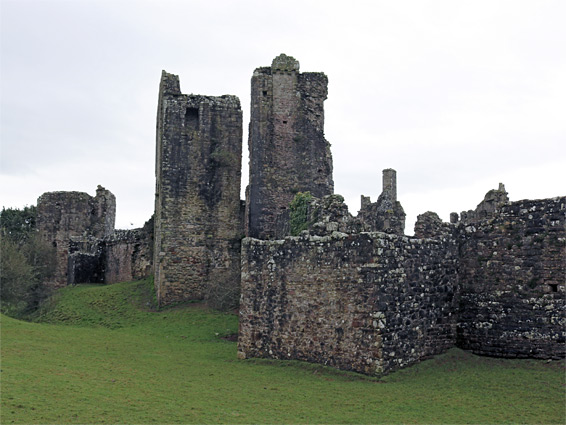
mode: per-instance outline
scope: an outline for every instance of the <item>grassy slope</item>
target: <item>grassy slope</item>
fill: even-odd
[[[564,404],[564,364],[525,360],[506,360],[482,358],[457,350],[378,380],[304,363],[261,360],[236,360],[236,344],[219,338],[237,331],[236,315],[211,312],[198,305],[190,305],[160,312],[143,311],[149,292],[149,282],[135,282],[102,287],[82,286],[61,291],[55,303],[38,318],[41,324],[18,321],[2,316],[2,368],[1,423],[339,423],[564,423],[566,419]]]

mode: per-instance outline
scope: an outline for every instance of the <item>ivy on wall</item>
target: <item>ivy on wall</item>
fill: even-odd
[[[309,221],[309,207],[313,197],[310,192],[298,192],[290,204],[290,231],[292,236],[298,236],[302,231],[307,229],[311,223]]]

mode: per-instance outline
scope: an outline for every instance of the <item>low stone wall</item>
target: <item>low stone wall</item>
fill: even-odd
[[[111,237],[106,238],[104,242],[105,246],[105,282],[107,284],[141,279],[149,276],[152,272],[152,263],[153,257],[151,228],[149,232],[145,229],[122,230],[118,231]]]
[[[104,283],[109,284],[140,279],[147,277],[152,273],[153,245],[153,220],[149,220],[143,228],[128,230],[119,230],[101,239],[93,237],[71,237],[69,244],[68,273],[68,284],[89,283]]]
[[[369,374],[380,374],[411,364],[429,356],[440,353],[454,345],[456,334],[455,302],[456,274],[456,246],[450,243],[378,233],[365,233],[350,235],[336,232],[331,236],[311,236],[289,237],[284,240],[268,241],[246,238],[242,245],[242,289],[238,351],[239,357],[265,357],[305,360]]]
[[[566,197],[552,199],[521,201],[502,206],[493,218],[479,222],[462,224],[459,235],[461,256],[460,267],[461,301],[459,311],[458,345],[475,353],[493,356],[515,357],[563,358],[565,354],[566,320],[565,286],[566,274],[566,234],[565,225]]]

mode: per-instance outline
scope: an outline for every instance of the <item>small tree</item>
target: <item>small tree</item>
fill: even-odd
[[[0,234],[0,295],[1,301],[0,308],[3,313],[10,314],[23,311],[28,306],[28,298],[33,286],[36,282],[36,277],[33,267],[29,264],[28,260],[18,245],[12,240],[4,235]]]
[[[0,214],[0,281],[1,311],[11,315],[16,315],[36,309],[39,305],[50,293],[49,287],[44,283],[54,275],[56,264],[56,251],[49,243],[40,239],[36,231],[36,207],[26,207],[22,209],[9,209],[3,208]]]

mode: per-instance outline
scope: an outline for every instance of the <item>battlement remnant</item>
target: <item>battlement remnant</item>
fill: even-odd
[[[328,79],[324,73],[299,73],[299,62],[292,57],[282,54],[274,59],[271,66],[256,69],[251,80],[251,117],[249,135],[250,181],[247,193],[245,227],[248,236],[264,239],[283,238],[289,231],[288,207],[297,192],[310,192],[315,198],[333,194],[332,161],[330,145],[324,137],[324,112],[323,103],[327,96]]]
[[[488,218],[494,217],[494,216],[498,210],[509,203],[508,193],[506,191],[503,183],[499,183],[498,189],[493,189],[487,192],[483,200],[477,206],[475,210],[470,210],[461,212],[460,219],[465,222],[474,222]],[[453,212],[454,216],[450,219],[457,223],[457,214]]]
[[[158,302],[163,305],[190,300],[207,299],[211,288],[224,287],[238,290],[240,278],[240,239],[242,235],[240,212],[240,197],[242,134],[242,113],[238,97],[227,95],[217,97],[197,95],[185,95],[181,93],[178,76],[163,71],[161,79],[157,119],[157,130],[154,271]]]

